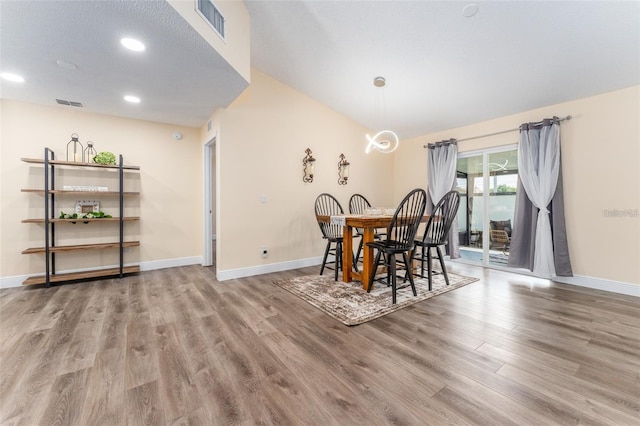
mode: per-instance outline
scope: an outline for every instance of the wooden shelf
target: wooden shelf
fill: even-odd
[[[57,160],[49,160],[49,165],[60,165],[82,167],[96,168],[117,169],[121,168],[117,165],[104,165],[92,163],[84,163],[67,161]],[[21,158],[21,161],[28,163],[41,164],[45,163],[44,159],[25,158]],[[128,170],[140,170],[140,166],[128,165],[123,165],[122,168]]]
[[[52,194],[72,194],[70,193],[81,195],[118,195],[121,193],[118,191],[86,191],[64,190],[50,190],[49,193]],[[35,193],[40,195],[44,195],[46,191],[39,189],[21,189],[21,192],[30,193]],[[122,195],[139,195],[141,192],[123,192]]]
[[[51,283],[68,281],[104,277],[116,276],[120,274],[120,268],[110,268],[108,269],[102,269],[85,271],[81,272],[60,274],[50,274],[50,280]],[[45,284],[46,280],[44,275],[40,276],[36,276],[30,277],[23,282],[22,285],[30,285]],[[126,274],[137,273],[141,271],[139,265],[134,266],[128,266],[123,268],[123,273]]]
[[[60,219],[56,218],[52,219],[49,219],[49,222],[58,223],[73,223],[96,222],[119,222],[120,218],[118,217],[111,218],[88,218],[66,219]],[[46,220],[38,218],[34,218],[32,219],[23,219],[20,223],[44,223]],[[123,217],[122,220],[125,221],[136,221],[140,219],[139,217]]]
[[[21,158],[23,162],[47,166],[44,175],[45,180],[43,189],[24,188],[20,192],[42,195],[44,199],[44,215],[40,218],[31,218],[23,219],[21,223],[36,224],[43,224],[45,246],[26,248],[21,254],[44,254],[46,274],[30,277],[24,281],[22,285],[47,284],[56,283],[111,276],[139,272],[139,266],[131,266],[124,268],[124,248],[141,246],[139,241],[124,241],[124,228],[125,222],[138,221],[140,216],[124,217],[124,195],[140,195],[140,192],[127,192],[123,191],[124,181],[124,170],[131,171],[140,171],[140,166],[123,165],[123,156],[119,155],[119,165],[107,165],[56,160],[52,150],[45,148],[43,159]],[[72,194],[83,198],[106,197],[119,196],[118,204],[117,217],[97,217],[87,218],[83,217],[62,219],[55,216],[56,195],[65,195]],[[64,223],[79,224],[86,224],[90,222],[102,222],[115,223],[119,228],[119,236],[116,242],[112,242],[89,244],[64,244],[56,245],[56,225]],[[74,273],[53,274],[49,273],[56,270],[56,258],[55,253],[76,252],[87,250],[103,250],[105,249],[117,249],[119,256],[118,267],[103,269],[99,266],[95,269]],[[57,167],[53,166],[77,168],[83,168],[88,172],[107,172],[118,177],[118,191],[90,191],[99,188],[66,186],[61,189],[54,187],[54,181]],[[64,226],[65,233],[70,232],[79,235],[83,232],[87,232],[89,228]],[[105,185],[102,189],[108,189]]]
[[[113,243],[85,244],[77,245],[55,246],[49,248],[49,252],[53,253],[68,252],[72,251],[85,250],[94,250],[115,248],[119,248],[120,246],[119,242],[115,242]],[[22,251],[22,254],[33,254],[44,253],[46,252],[45,247],[36,247],[32,248],[29,248]],[[130,241],[122,243],[123,247],[134,247],[140,245],[140,241]]]

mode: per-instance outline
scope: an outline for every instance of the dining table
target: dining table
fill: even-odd
[[[343,224],[343,255],[342,259],[343,271],[343,282],[351,282],[354,280],[358,280],[362,282],[363,289],[367,289],[371,276],[375,273],[374,268],[374,250],[366,244],[374,241],[375,230],[378,228],[387,228],[392,221],[393,215],[380,214],[381,215],[369,215],[343,214],[345,215],[329,216],[317,215],[317,221],[325,223]],[[353,228],[358,228],[362,229],[363,246],[363,262],[361,271],[355,271],[353,267]],[[426,222],[430,216],[424,215],[421,222]]]

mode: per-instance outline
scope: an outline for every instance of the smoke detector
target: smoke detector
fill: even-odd
[[[380,76],[374,78],[374,86],[379,87],[384,87],[386,83],[386,81],[384,77],[380,77]]]

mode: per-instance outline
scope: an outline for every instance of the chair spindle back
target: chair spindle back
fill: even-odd
[[[316,198],[315,205],[315,210],[316,216],[331,216],[344,214],[343,209],[337,199],[328,193],[322,193]],[[324,238],[341,238],[343,233],[343,227],[335,224],[318,222],[319,225]]]
[[[408,193],[397,208],[390,224],[387,229],[388,241],[387,245],[392,245],[396,248],[406,250],[411,250],[413,246],[415,235],[423,217],[426,206],[426,193],[423,189],[417,188]]]
[[[457,213],[460,201],[460,195],[455,189],[445,194],[435,207],[433,213],[428,220],[424,236],[423,241],[433,244],[442,245],[447,244],[447,238],[453,221]]]

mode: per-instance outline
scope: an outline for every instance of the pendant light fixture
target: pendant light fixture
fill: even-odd
[[[368,142],[365,153],[369,153],[374,149],[384,153],[390,153],[396,150],[399,144],[398,136],[392,130],[380,130],[375,135],[371,136],[368,134],[365,135]],[[386,116],[384,92],[384,86],[386,85],[386,81],[384,77],[379,76],[374,78],[373,83],[377,89],[376,98],[376,116],[377,124],[380,128],[380,110],[382,110],[382,114]]]

